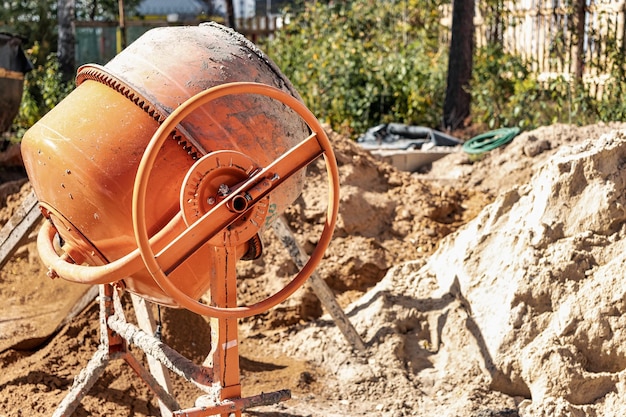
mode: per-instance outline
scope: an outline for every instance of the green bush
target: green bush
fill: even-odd
[[[504,52],[500,45],[493,44],[476,51],[474,60],[473,75],[470,87],[473,121],[484,124],[493,129],[505,126],[516,126],[524,128],[550,118],[550,107],[545,100],[546,92],[524,62],[519,58]]]
[[[330,5],[308,2],[302,11],[294,15],[289,23],[264,47],[301,94],[306,104],[319,119],[328,123],[336,130],[346,134],[357,135],[374,125],[391,121],[424,125],[437,125],[441,117],[447,67],[447,55],[442,52],[438,39],[440,32],[438,9],[436,3],[415,0],[406,2],[394,1],[381,2],[368,0],[349,2],[334,2]],[[431,7],[424,7],[427,2]]]
[[[372,126],[391,121],[438,128],[441,124],[446,87],[448,44],[442,41],[449,33],[449,28],[441,26],[441,6],[450,2],[418,0],[380,2],[369,0],[355,0],[350,2],[307,2],[302,8],[265,48],[301,94],[307,106],[323,121],[327,122],[337,131],[355,136]],[[506,52],[495,42],[474,52],[473,75],[470,90],[472,122],[487,129],[512,126],[528,129],[558,122],[562,123],[587,124],[599,121],[622,120],[626,117],[626,106],[622,99],[626,90],[626,72],[624,54],[618,42],[607,43],[607,53],[615,65],[611,76],[604,86],[604,91],[611,91],[598,100],[589,87],[572,77],[561,76],[541,81],[532,71],[532,64]]]
[[[602,88],[602,94],[601,99],[596,103],[594,107],[598,118],[603,121],[622,120],[626,120],[626,101],[623,99],[626,94],[626,50],[621,44],[624,40],[619,41],[613,37],[606,38],[606,57],[607,61],[612,63],[610,70],[610,75]]]
[[[355,0],[347,2],[305,2],[296,13],[288,13],[289,22],[262,46],[299,91],[310,110],[323,122],[327,122],[336,131],[355,137],[371,127],[382,123],[395,122],[438,128],[441,124],[446,87],[448,44],[445,40],[450,30],[441,24],[442,6],[450,4],[448,0],[391,0],[382,2],[373,0]],[[471,111],[473,123],[490,129],[513,126],[528,129],[557,122],[581,124],[625,119],[626,105],[622,98],[626,93],[626,63],[620,42],[607,43],[607,57],[615,64],[603,90],[611,94],[604,94],[599,101],[583,83],[563,77],[540,82],[532,72],[530,63],[505,52],[500,45],[492,44],[475,50],[472,82],[469,89],[472,98]],[[73,85],[62,83],[55,55],[50,55],[44,63],[35,62],[35,70],[27,75],[21,110],[15,122],[18,137],[72,90]],[[41,56],[37,44],[28,56]]]
[[[515,56],[504,52],[500,45],[492,44],[477,51],[475,55],[472,81],[470,89],[472,100],[472,114],[475,122],[482,123],[491,128],[515,126],[525,129],[556,123],[587,124],[606,119],[601,118],[598,109],[606,104],[596,101],[587,87],[571,78],[560,76],[540,82],[530,69],[530,64]],[[610,100],[611,96],[603,99]]]

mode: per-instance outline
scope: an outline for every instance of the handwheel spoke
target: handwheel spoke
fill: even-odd
[[[314,131],[310,136],[294,147],[290,148],[287,152],[247,180],[238,188],[221,202],[191,225],[182,233],[175,238],[155,256],[163,272],[169,274],[204,244],[222,230],[242,216],[243,212],[235,213],[229,209],[229,203],[240,196],[244,196],[250,208],[281,184],[288,178],[312,162],[324,153],[317,139],[317,135]]]
[[[280,177],[281,182],[285,179],[311,163],[325,152],[318,141],[318,134],[314,131],[310,136],[297,145],[288,150],[287,152],[270,164],[264,171],[272,172]]]

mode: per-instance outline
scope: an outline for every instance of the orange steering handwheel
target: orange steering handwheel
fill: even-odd
[[[155,133],[145,150],[138,169],[134,184],[132,204],[132,217],[135,236],[140,254],[147,269],[160,287],[183,307],[198,314],[220,318],[241,318],[261,313],[282,302],[299,288],[313,272],[330,243],[337,217],[339,204],[339,183],[338,168],[329,139],[316,118],[300,101],[282,90],[264,84],[249,82],[236,82],[213,87],[197,94],[186,101],[169,115]],[[248,178],[240,187],[191,225],[156,255],[151,248],[145,218],[148,179],[160,149],[176,126],[198,107],[225,95],[253,94],[267,96],[280,102],[294,110],[308,126],[312,132],[310,136],[286,152],[266,167]],[[243,214],[230,209],[233,200],[245,196],[250,202],[250,207],[268,194],[286,179],[317,159],[320,155],[324,156],[328,178],[329,192],[326,220],[317,245],[307,262],[288,284],[279,291],[257,303],[248,306],[226,307],[209,306],[193,299],[180,290],[167,276],[176,266],[223,229]],[[249,192],[262,183],[264,188],[263,193]]]

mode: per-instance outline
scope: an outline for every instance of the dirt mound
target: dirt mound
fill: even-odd
[[[625,351],[624,317],[626,285],[620,272],[624,262],[626,206],[624,161],[626,154],[626,131],[621,130],[562,148],[538,167],[528,183],[512,186],[468,224],[445,238],[427,262],[410,262],[393,268],[380,283],[347,310],[369,346],[367,359],[356,361],[338,338],[328,340],[318,325],[309,325],[288,337],[284,353],[316,361],[337,377],[329,383],[342,397],[359,400],[346,402],[341,415],[363,415],[369,410],[384,409],[383,415],[419,415],[490,416],[623,416]]]
[[[581,128],[558,125],[524,133],[508,145],[471,162],[464,153],[454,154],[434,163],[429,173],[408,174],[381,163],[345,138],[330,132],[340,169],[341,203],[337,230],[319,272],[337,294],[367,346],[367,352],[354,353],[307,287],[269,313],[243,321],[241,347],[244,395],[290,387],[294,398],[286,403],[249,412],[249,416],[340,416],[377,415],[524,416],[617,415],[623,392],[622,288],[619,284],[624,213],[622,168],[626,146],[622,134],[600,135],[621,126],[598,125]],[[97,308],[94,304],[39,346],[29,350],[9,349],[0,354],[0,415],[50,415],[98,344]],[[159,413],[154,399],[124,364],[112,363],[74,415],[145,416]],[[238,265],[242,301],[250,303],[278,289],[297,269],[279,242],[267,233],[263,258]],[[314,245],[322,227],[326,190],[322,163],[310,168],[303,196],[284,215],[306,250]],[[162,309],[166,342],[198,361],[207,353],[206,320],[181,310]],[[44,278],[32,244],[0,272],[0,296],[20,299],[19,291],[33,292],[33,285],[16,285]],[[191,405],[198,392],[175,378],[173,392],[183,407]]]
[[[572,125],[558,124],[538,128],[532,131],[522,133],[506,146],[498,148],[481,156],[468,155],[464,153],[457,153],[445,158],[445,160],[434,163],[432,168],[423,178],[436,179],[442,181],[452,181],[458,186],[466,186],[473,190],[479,190],[496,195],[514,186],[527,183],[536,172],[562,147],[576,144],[586,140],[597,140],[601,135],[625,127],[623,123],[603,123],[581,127]]]
[[[351,141],[329,130],[339,168],[341,200],[337,225],[331,244],[317,272],[337,294],[344,305],[362,294],[381,280],[389,268],[401,262],[425,257],[432,253],[441,239],[475,216],[491,199],[490,193],[429,181],[395,169],[390,165],[382,163]],[[279,288],[298,270],[289,255],[270,231],[264,238],[264,256],[257,261],[240,264],[238,271],[239,276],[244,282],[242,299],[253,300]],[[322,231],[327,193],[326,176],[323,161],[309,169],[302,195],[284,216],[306,251],[311,251]],[[322,312],[321,304],[306,286],[300,293],[265,316],[264,324],[274,327],[319,317]]]

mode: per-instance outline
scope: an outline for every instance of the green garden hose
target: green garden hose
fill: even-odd
[[[479,154],[493,150],[511,141],[521,130],[517,127],[512,127],[510,128],[502,128],[487,132],[476,136],[463,143],[462,148],[466,153],[473,154]]]

